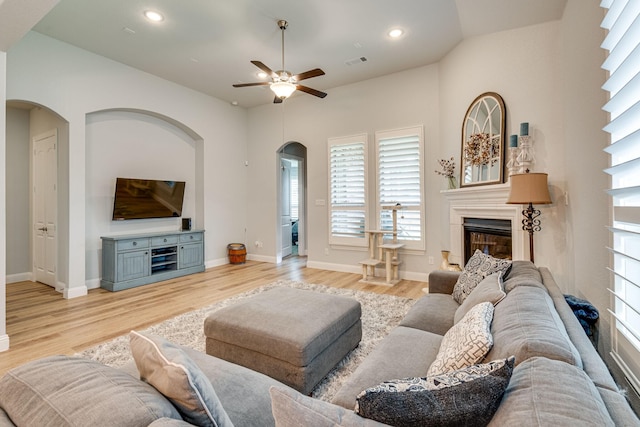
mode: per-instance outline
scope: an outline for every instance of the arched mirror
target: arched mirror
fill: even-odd
[[[503,183],[504,155],[504,141],[506,112],[503,99],[496,93],[488,92],[482,94],[476,98],[467,110],[462,126],[462,146],[460,187],[470,186]]]

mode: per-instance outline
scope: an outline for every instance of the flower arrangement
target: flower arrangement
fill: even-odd
[[[442,168],[442,172],[437,170],[435,172],[440,175],[442,175],[448,178],[452,178],[454,177],[455,165],[454,159],[452,156],[449,160],[443,159],[438,160],[438,162]]]
[[[454,159],[452,156],[449,160],[443,159],[438,160],[438,162],[442,168],[441,172],[438,170],[435,171],[437,174],[445,176],[448,180],[448,189],[452,189],[456,188],[456,183],[454,174],[455,168],[455,164]]]
[[[463,156],[466,163],[477,166],[488,163],[494,164],[497,161],[495,157],[497,150],[496,144],[499,144],[499,138],[492,140],[488,133],[479,133],[470,135],[468,140],[464,144]]]

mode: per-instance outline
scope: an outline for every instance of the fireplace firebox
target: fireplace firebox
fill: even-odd
[[[507,259],[512,259],[512,231],[511,220],[478,218],[464,218],[463,226],[464,234],[464,262],[465,264],[477,249],[496,258]]]

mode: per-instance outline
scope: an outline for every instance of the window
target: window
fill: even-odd
[[[612,308],[610,312],[615,319],[612,334],[612,355],[636,391],[640,390],[640,178],[640,2],[633,0],[603,0],[601,5],[608,10],[601,26],[609,31],[602,45],[609,53],[602,67],[608,71],[609,76],[603,88],[609,92],[609,99],[603,109],[610,114],[609,121],[604,130],[610,134],[610,142],[605,151],[610,154],[610,167],[604,171],[612,177],[610,190],[613,219],[610,229],[612,234],[611,261],[610,269],[612,273]]]
[[[384,207],[399,204],[404,208],[398,211],[398,240],[405,245],[405,249],[413,249],[424,250],[424,202],[422,185],[423,181],[423,131],[422,126],[389,131],[376,132],[377,186],[377,211],[376,216],[379,220],[379,229],[384,230],[392,230],[392,211]]]
[[[368,197],[367,162],[367,150],[368,138],[366,134],[355,135],[355,136],[336,138],[330,138],[328,142],[329,151],[330,201],[330,244],[338,244],[364,246],[368,244],[365,234],[367,226]]]

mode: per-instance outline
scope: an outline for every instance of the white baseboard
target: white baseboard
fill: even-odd
[[[5,335],[0,336],[0,352],[3,352],[9,350],[9,345],[10,339],[9,341],[9,336],[5,334]]]
[[[86,286],[80,286],[76,287],[70,288],[65,288],[63,291],[63,297],[66,299],[70,299],[78,297],[85,296],[88,294],[88,290]]]
[[[6,282],[7,284],[25,281],[33,281],[32,277],[33,277],[31,272],[25,272],[23,273],[14,274],[8,275],[6,277]]]
[[[100,279],[98,278],[96,279],[91,279],[86,281],[85,284],[85,285],[88,290],[92,289],[96,289],[100,287]]]
[[[271,263],[275,264],[276,262],[276,257],[263,255],[249,254],[247,256],[248,261],[249,260]]]
[[[229,262],[228,258],[224,257],[226,258],[220,258],[213,260],[209,260],[205,262],[205,267],[206,269],[220,266],[228,264]]]
[[[354,265],[349,265],[312,261],[307,261],[307,267],[311,268],[348,273],[362,274],[362,270],[360,266]],[[400,279],[424,282],[428,282],[428,273],[412,272],[402,271],[399,273]],[[384,278],[384,269],[376,269],[376,274]]]

